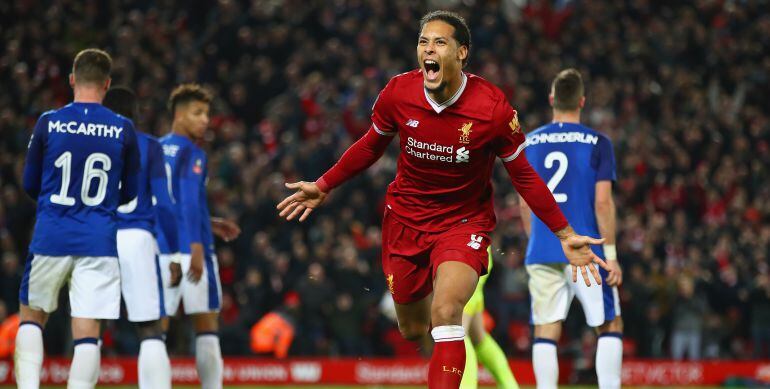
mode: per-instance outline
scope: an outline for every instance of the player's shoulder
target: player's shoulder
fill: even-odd
[[[491,82],[480,76],[470,73],[465,73],[467,81],[466,91],[470,94],[472,94],[474,98],[483,98],[488,100],[495,104],[503,102],[507,102],[507,98],[501,89]]]
[[[511,116],[515,114],[504,93],[495,85],[482,77],[469,73],[464,73],[465,77],[465,85],[461,99],[458,108],[464,111],[465,114],[488,120],[510,120]],[[502,126],[499,128],[507,128],[507,126]]]

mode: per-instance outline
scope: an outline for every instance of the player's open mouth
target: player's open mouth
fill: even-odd
[[[436,81],[439,77],[440,64],[437,61],[428,59],[423,62],[425,74],[426,81]]]

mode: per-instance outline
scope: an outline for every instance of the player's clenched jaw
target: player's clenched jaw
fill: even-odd
[[[470,44],[470,33],[463,19],[457,15],[446,11],[434,11],[424,16],[421,21],[421,28],[417,46],[417,58],[424,77],[424,86],[433,96],[442,102],[450,97],[459,87],[462,81],[461,72],[463,67],[467,62]]]

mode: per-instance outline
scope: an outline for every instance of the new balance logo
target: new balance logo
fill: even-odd
[[[456,161],[457,163],[461,163],[465,162],[465,163],[469,162],[469,150],[464,147],[462,147],[456,150]]]
[[[413,119],[409,119],[406,124],[406,125],[414,128],[418,127],[419,123],[419,121]]]
[[[483,240],[483,237],[472,233],[470,241],[467,244],[467,246],[472,248],[476,250],[478,250],[481,248],[481,244]]]

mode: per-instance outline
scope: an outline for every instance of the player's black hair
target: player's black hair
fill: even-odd
[[[213,96],[208,90],[199,84],[189,83],[185,84],[182,84],[176,87],[172,92],[168,102],[168,108],[172,115],[174,114],[178,106],[194,101],[199,101],[207,104],[211,103]]]
[[[108,90],[103,101],[103,105],[114,112],[133,120],[136,116],[136,97],[134,92],[129,88],[121,86],[113,87]]]
[[[553,108],[562,111],[571,111],[580,108],[580,101],[584,94],[584,86],[582,77],[579,71],[573,68],[568,68],[560,72],[555,78],[552,83],[553,103]]]
[[[76,83],[96,83],[101,84],[107,81],[110,76],[112,64],[112,60],[109,54],[102,50],[94,48],[90,48],[81,51],[77,54],[73,62],[72,72],[75,76]]]
[[[428,13],[423,16],[420,21],[420,32],[428,22],[439,20],[451,25],[454,29],[453,38],[457,41],[459,46],[466,46],[468,50],[468,54],[462,64],[464,68],[467,64],[470,58],[471,42],[471,35],[470,30],[464,18],[458,14],[450,11],[442,10],[436,10]]]

